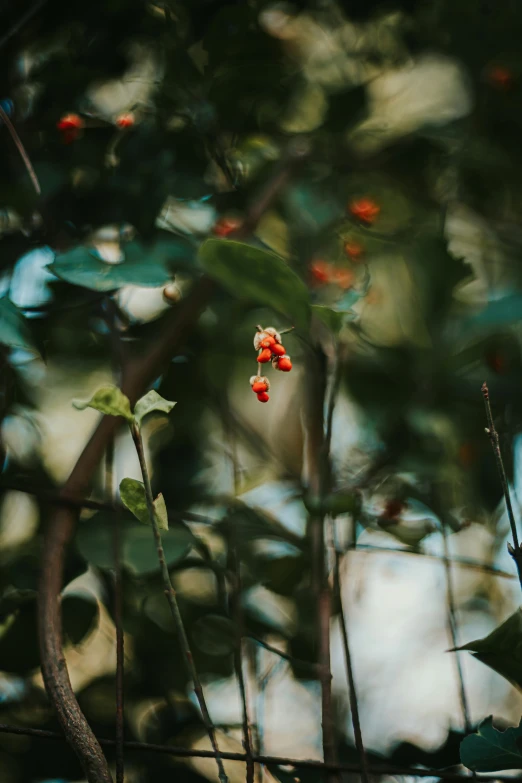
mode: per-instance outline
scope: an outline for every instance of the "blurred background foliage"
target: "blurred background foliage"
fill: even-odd
[[[0,126],[0,406],[2,463],[0,525],[0,723],[57,730],[39,675],[35,604],[43,534],[55,492],[68,476],[98,418],[74,411],[70,401],[119,376],[113,338],[128,357],[144,355],[205,273],[217,282],[205,311],[153,386],[176,405],[168,419],[157,416],[147,423],[146,437],[155,493],[162,491],[168,508],[167,559],[223,749],[241,750],[241,718],[233,662],[236,634],[227,596],[231,582],[230,542],[235,540],[240,562],[245,662],[255,745],[261,752],[320,759],[320,701],[314,664],[319,654],[307,517],[319,513],[333,520],[353,645],[368,759],[447,768],[460,763],[459,744],[464,732],[495,710],[500,727],[519,718],[518,621],[504,634],[484,639],[519,606],[513,563],[504,551],[508,530],[492,451],[485,435],[480,385],[488,383],[518,519],[522,362],[521,184],[522,8],[519,3],[460,0],[321,0],[290,4],[261,0],[95,0],[79,3],[0,3],[0,98],[24,145],[22,156],[3,120]],[[125,738],[203,748],[206,738],[164,600],[150,530],[121,512],[125,650]],[[113,512],[84,510],[66,564],[62,609],[68,665],[81,708],[99,736],[114,737],[115,692]],[[65,744],[0,733],[0,775],[5,783],[83,779],[77,760]],[[311,355],[322,355],[328,389],[335,392],[328,493],[314,496],[307,415]],[[270,403],[261,406],[250,391],[255,324],[296,329],[282,337],[294,365],[291,375],[271,371]],[[214,765],[128,752],[126,781],[215,780]],[[356,761],[339,637],[339,602],[333,601],[332,666],[340,759]],[[123,476],[140,477],[130,442],[123,434],[117,441],[111,483],[102,464],[93,486],[93,499],[111,501]],[[453,596],[462,638],[448,638],[444,554],[487,565],[490,571],[458,567]],[[461,643],[476,655],[462,654],[469,699],[467,719],[462,715],[451,648]],[[231,240],[279,177],[279,192],[237,245]],[[286,783],[296,770],[274,767],[259,773]],[[230,764],[230,780],[243,779],[244,767]],[[27,166],[34,168],[41,193],[34,187]]]

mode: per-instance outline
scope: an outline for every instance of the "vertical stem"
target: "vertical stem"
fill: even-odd
[[[513,546],[508,543],[508,550],[510,554],[515,562],[520,583],[522,588],[522,551],[519,545],[518,535],[511,500],[508,483],[501,454],[498,433],[494,424],[489,397],[489,391],[486,383],[483,383],[481,390],[483,395],[485,406],[488,425],[486,432],[490,440],[493,450],[502,487],[506,505],[513,539]]]
[[[331,596],[325,560],[325,549],[323,499],[329,483],[329,454],[325,448],[327,444],[324,434],[324,405],[326,385],[326,357],[322,351],[311,349],[307,363],[307,387],[309,391],[308,406],[308,444],[309,489],[320,509],[309,518],[309,530],[312,554],[312,587],[316,597],[318,620],[319,643],[318,660],[319,677],[321,686],[321,704],[322,738],[324,761],[328,764],[336,764],[336,747],[331,686],[330,643]],[[339,772],[329,771],[328,778],[331,782],[340,780]]]
[[[330,525],[331,535],[334,552],[334,596],[339,609],[339,617],[348,684],[351,716],[356,748],[359,754],[361,769],[361,779],[363,783],[369,783],[367,760],[363,742],[361,723],[351,655],[349,644],[347,625],[342,599],[340,568],[340,554],[335,539],[334,520],[330,519]]]
[[[462,666],[458,651],[459,643],[454,594],[453,581],[446,528],[442,519],[441,524],[443,540],[444,554],[443,558],[446,578],[446,589],[448,612],[448,625],[453,649],[456,649],[455,662],[457,675],[459,686],[459,694],[464,725],[465,733],[471,733],[472,729],[469,706],[467,696]]]
[[[177,600],[176,593],[171,582],[163,547],[160,531],[157,523],[152,492],[148,470],[146,462],[141,432],[137,424],[131,424],[131,432],[139,459],[145,490],[148,511],[156,546],[165,593],[174,621],[188,671],[191,677],[194,689],[201,711],[203,719],[216,759],[220,783],[228,783],[222,760],[217,743],[215,727],[212,722],[206,703],[200,679],[195,666],[190,646]]]

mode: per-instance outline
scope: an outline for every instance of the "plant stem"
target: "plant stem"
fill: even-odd
[[[499,436],[494,424],[489,396],[489,391],[486,383],[484,383],[481,388],[484,400],[488,425],[486,432],[490,440],[493,450],[501,483],[507,509],[513,540],[513,546],[508,542],[508,550],[510,554],[515,562],[520,584],[522,588],[522,551],[519,544],[518,535],[511,500],[507,478],[500,449]]]
[[[196,668],[175,592],[170,577],[162,543],[161,534],[157,522],[152,491],[140,428],[136,423],[130,426],[132,436],[140,464],[145,491],[148,512],[156,546],[165,595],[169,605],[185,660],[186,666],[193,683],[194,690],[200,707],[203,719],[216,759],[220,783],[228,783],[222,760],[217,743],[215,727],[212,722],[206,703],[200,679]]]

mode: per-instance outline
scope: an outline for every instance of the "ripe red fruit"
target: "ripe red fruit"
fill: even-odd
[[[277,369],[284,372],[289,372],[292,368],[292,362],[288,356],[283,356],[278,359],[277,364]]]
[[[364,252],[364,248],[359,243],[347,241],[344,245],[344,252],[352,261],[356,261],[362,256]]]
[[[262,349],[273,347],[276,343],[275,338],[270,335],[261,341],[260,345]]]
[[[261,402],[265,403],[269,401],[269,395],[265,392],[261,392],[257,394],[257,399]]]
[[[219,237],[226,237],[241,227],[243,221],[238,218],[230,217],[222,217],[217,220],[213,227],[212,232]]]
[[[78,137],[80,130],[84,127],[84,123],[82,119],[79,115],[70,113],[72,114],[65,115],[58,121],[57,126],[58,130],[62,131],[63,135],[63,140],[65,143],[69,143],[73,141]]]
[[[330,264],[321,260],[313,262],[310,266],[310,272],[313,278],[319,283],[327,283],[330,277]]]
[[[132,127],[135,123],[135,118],[133,114],[129,112],[121,114],[117,117],[116,122],[117,127],[123,130]]]
[[[262,393],[268,391],[268,386],[265,382],[261,381],[257,381],[259,382],[255,382],[252,386],[252,391],[256,393]]]
[[[349,210],[353,216],[362,222],[369,224],[373,223],[381,211],[380,206],[376,204],[376,202],[369,198],[363,198],[352,201],[349,205]]]
[[[265,348],[260,351],[260,352],[257,359],[258,363],[266,363],[270,361],[272,354],[271,349],[269,348]]]
[[[272,354],[276,356],[284,356],[286,352],[285,348],[280,344],[274,344],[272,347]]]

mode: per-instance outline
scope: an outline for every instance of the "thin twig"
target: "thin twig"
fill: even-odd
[[[488,425],[486,432],[490,440],[493,450],[505,500],[513,539],[513,546],[508,542],[508,550],[510,554],[515,562],[521,586],[522,588],[522,550],[520,549],[516,524],[513,511],[507,478],[500,449],[499,436],[494,424],[490,402],[488,386],[485,382],[481,388],[484,400]]]
[[[449,556],[449,551],[446,528],[444,522],[441,520],[441,530],[443,539],[444,565],[446,581],[446,596],[448,611],[448,626],[451,638],[453,650],[459,647],[458,626],[456,612],[451,564]],[[459,687],[459,694],[464,725],[465,733],[470,733],[472,729],[469,706],[465,685],[464,676],[461,661],[457,650],[455,657],[455,661],[457,676]]]
[[[225,772],[216,737],[216,730],[209,713],[201,683],[195,664],[176,596],[171,580],[166,560],[156,516],[152,491],[140,428],[135,422],[130,428],[138,457],[142,474],[150,523],[152,528],[156,546],[165,595],[168,601],[185,661],[201,711],[203,719],[215,756],[218,768],[218,772],[221,783],[229,783]]]
[[[522,778],[495,773],[494,777],[478,775],[474,776],[434,768],[398,766],[384,763],[370,764],[367,771],[372,775],[379,776],[386,775],[441,779],[453,783],[462,783],[466,781],[492,783],[492,780],[511,783]],[[350,763],[329,764],[315,760],[255,754],[253,758],[254,762],[267,765],[294,767],[298,769],[327,770],[359,774],[360,764]],[[142,752],[165,754],[180,758],[216,758],[213,751],[133,741],[126,741],[124,745],[126,749]],[[66,741],[65,736],[57,732],[41,729],[18,727],[0,724],[0,733],[61,741]],[[245,753],[223,751],[220,755],[227,760],[246,763]],[[115,747],[115,740],[107,738],[96,738],[102,746]]]
[[[296,667],[299,667],[314,673],[316,676],[318,671],[318,667],[317,663],[298,659],[280,650],[276,647],[270,644],[261,638],[251,633],[247,633],[248,637],[268,651],[289,662]]]
[[[0,116],[7,128],[18,150],[27,170],[37,194],[41,195],[41,190],[39,182],[33,167],[27,154],[26,150],[7,114],[0,104]]]
[[[334,596],[337,604],[345,662],[348,683],[351,717],[356,749],[359,755],[361,771],[361,779],[364,783],[368,783],[368,765],[363,741],[358,701],[348,636],[347,623],[344,610],[342,598],[340,566],[340,553],[335,540],[334,521],[330,519],[330,525],[334,559],[334,575],[333,584]]]

